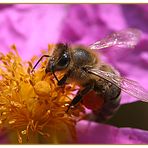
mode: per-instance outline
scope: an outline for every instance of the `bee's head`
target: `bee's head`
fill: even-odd
[[[58,44],[57,44],[53,52],[53,54],[48,63],[46,67],[45,73],[46,71],[46,73],[50,72],[63,70],[69,65],[70,61],[70,57],[68,49],[69,48],[67,44],[60,43]]]

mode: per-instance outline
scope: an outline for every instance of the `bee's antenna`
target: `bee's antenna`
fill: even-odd
[[[52,57],[48,55],[43,55],[37,62],[32,69],[31,72],[32,73],[41,60],[45,57]]]

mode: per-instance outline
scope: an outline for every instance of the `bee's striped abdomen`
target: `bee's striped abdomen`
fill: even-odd
[[[111,118],[115,113],[118,109],[120,104],[120,96],[119,96],[115,98],[107,101],[103,103],[105,104],[103,105],[101,110],[97,110],[93,111],[93,112],[95,116],[95,121],[102,122],[103,122]]]

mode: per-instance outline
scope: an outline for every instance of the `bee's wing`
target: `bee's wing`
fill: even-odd
[[[128,79],[117,75],[109,72],[103,71],[98,68],[94,68],[96,69],[89,69],[87,70],[88,72],[104,79],[117,86],[118,87],[122,89],[120,90],[122,90],[130,95],[135,97],[142,101],[147,102],[148,102],[148,91],[141,86],[138,82],[131,80]]]
[[[140,39],[140,30],[133,28],[127,28],[129,29],[122,30],[118,32],[113,33],[109,35],[103,39],[99,41],[95,42],[97,43],[92,44],[89,46],[91,50],[92,49],[97,50],[99,49],[115,46],[126,48],[132,48],[137,44]]]

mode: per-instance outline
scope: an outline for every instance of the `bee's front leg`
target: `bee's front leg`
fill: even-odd
[[[58,86],[64,85],[68,77],[66,74],[58,81],[57,85],[58,83]]]
[[[70,75],[71,71],[69,70],[58,82],[59,87],[60,86],[65,84],[67,79]]]
[[[80,90],[73,100],[71,102],[69,105],[67,111],[66,109],[66,114],[68,112],[72,105],[73,106],[74,106],[84,98],[82,97],[88,93],[88,92],[94,88],[94,84],[93,83],[89,83],[83,90]]]

